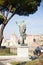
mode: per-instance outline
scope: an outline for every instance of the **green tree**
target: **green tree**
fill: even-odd
[[[40,4],[41,0],[16,0],[18,1],[14,0],[0,0],[0,23],[1,27],[0,32],[0,46],[3,39],[3,32],[5,27],[11,18],[16,14],[20,15],[24,15],[25,17],[25,15],[29,16],[27,15],[32,14],[36,12],[38,8],[39,5],[40,7]],[[11,13],[13,14],[8,18],[10,12]],[[6,16],[5,14],[6,11]]]

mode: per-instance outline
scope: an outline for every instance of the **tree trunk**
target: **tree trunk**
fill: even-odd
[[[3,23],[0,30],[0,47],[3,39],[3,32],[5,25]]]
[[[14,15],[16,11],[9,17],[9,18],[8,20],[5,16],[4,20],[5,18],[4,22],[1,27],[0,32],[0,47],[3,39],[3,32],[5,27],[9,21]]]

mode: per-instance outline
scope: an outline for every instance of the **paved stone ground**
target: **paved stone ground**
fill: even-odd
[[[30,57],[19,57],[15,55],[16,56],[0,56],[0,62],[3,64],[0,64],[0,65],[4,64],[2,65],[12,65],[10,64],[8,63],[14,61],[18,62],[18,61],[22,62],[27,61],[32,61],[28,58]]]
[[[12,65],[7,61],[9,60],[1,60],[0,62],[1,64],[0,65]]]

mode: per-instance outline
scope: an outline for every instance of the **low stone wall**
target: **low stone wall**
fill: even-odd
[[[17,54],[17,48],[15,46],[14,48],[10,48],[10,52],[14,54]]]
[[[17,54],[17,47],[11,47],[10,50],[11,53],[16,54]],[[32,48],[28,48],[28,55],[33,55],[34,48],[30,47]]]
[[[3,53],[10,53],[10,49],[8,48],[2,49],[4,48],[0,48],[0,54]]]

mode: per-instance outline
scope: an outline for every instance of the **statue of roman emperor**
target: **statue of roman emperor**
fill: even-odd
[[[25,34],[26,30],[26,25],[24,21],[22,21],[19,26],[17,22],[15,23],[18,25],[20,33],[20,35],[22,38],[22,44],[24,44],[24,40],[26,39],[26,32]]]

